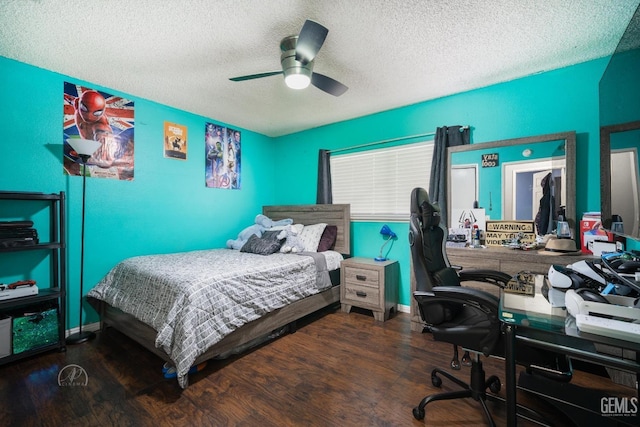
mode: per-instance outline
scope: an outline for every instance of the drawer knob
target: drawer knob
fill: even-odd
[[[360,297],[364,297],[363,298],[367,296],[367,293],[362,291],[356,291],[356,296]]]
[[[356,279],[362,281],[366,281],[366,276],[364,275],[356,275]]]

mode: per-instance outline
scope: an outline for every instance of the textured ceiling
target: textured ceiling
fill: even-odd
[[[1,0],[0,5],[0,55],[121,92],[154,101],[270,136],[282,135],[477,88],[610,55],[624,31],[639,2],[633,0],[213,0]],[[330,29],[326,41],[316,58],[314,70],[344,83],[350,88],[342,97],[333,97],[312,86],[299,92],[286,87],[281,76],[232,83],[229,78],[241,75],[280,70],[279,40],[288,35],[298,34],[306,18],[314,20]]]

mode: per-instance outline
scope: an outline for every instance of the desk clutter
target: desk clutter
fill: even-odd
[[[0,284],[0,301],[13,299],[21,297],[37,295],[38,293],[38,288],[34,280],[21,280],[8,284]]]
[[[505,292],[512,293],[528,295],[533,296],[535,293],[535,285],[536,275],[537,274],[523,271],[518,273],[505,285],[504,290]]]
[[[549,268],[548,277],[549,287],[542,292],[552,306],[566,308],[567,312],[576,319],[576,323],[580,331],[600,335],[604,335],[635,342],[640,341],[640,254],[635,252],[615,252],[603,254],[599,262],[584,260],[566,266],[553,265]]]

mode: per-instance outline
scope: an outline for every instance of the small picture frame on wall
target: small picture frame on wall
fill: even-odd
[[[187,127],[177,124],[169,122],[164,122],[164,157],[174,159],[183,160],[187,160]]]

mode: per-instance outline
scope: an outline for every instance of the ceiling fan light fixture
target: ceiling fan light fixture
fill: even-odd
[[[309,85],[311,80],[309,76],[305,74],[292,73],[285,77],[285,82],[288,87],[292,89],[296,89],[298,90],[307,88]]]
[[[285,79],[285,83],[289,88],[296,89],[306,89],[310,84],[313,71],[313,60],[303,65],[300,61],[296,60],[296,54],[295,47],[298,37],[296,36],[289,36],[282,40],[281,45],[281,50],[283,50],[281,57],[281,63]]]
[[[322,46],[329,30],[314,21],[306,20],[299,35],[293,35],[283,38],[280,43],[282,72],[273,71],[230,78],[231,81],[242,81],[256,79],[280,74],[284,75],[285,83],[288,88],[297,90],[304,89],[311,85],[325,92],[337,97],[345,93],[349,89],[345,85],[325,75],[313,72],[314,59]]]

